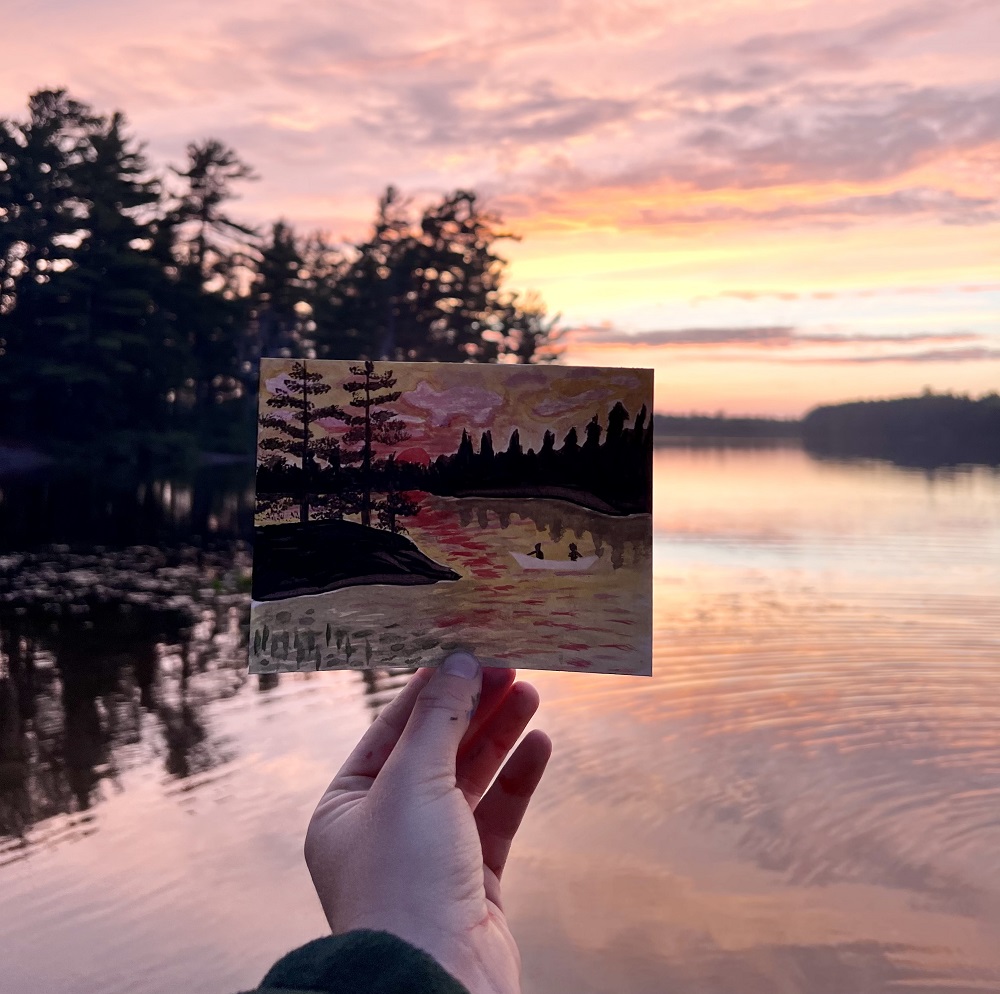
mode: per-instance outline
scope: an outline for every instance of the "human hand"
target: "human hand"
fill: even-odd
[[[505,759],[539,705],[538,692],[528,683],[515,683],[515,670],[482,668],[468,652],[450,655],[439,669],[421,669],[372,724],[325,792],[311,819],[305,841],[305,860],[334,935],[360,928],[387,931],[426,951],[474,994],[516,994],[520,989],[520,957],[503,912],[500,881],[512,840],[551,754],[551,742],[541,730],[529,732],[505,764]]]

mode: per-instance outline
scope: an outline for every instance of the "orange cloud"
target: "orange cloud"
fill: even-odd
[[[1000,71],[995,52],[995,2],[967,0],[936,6],[913,0],[805,6],[795,0],[713,0],[687,8],[644,2],[486,0],[458,9],[442,0],[420,0],[394,9],[343,3],[278,6],[264,0],[142,6],[119,0],[65,0],[55,20],[42,5],[19,5],[5,12],[4,30],[14,39],[0,65],[0,115],[21,115],[29,89],[61,84],[102,110],[125,109],[159,167],[181,159],[187,141],[211,135],[233,144],[261,176],[233,209],[253,223],[284,217],[301,227],[357,239],[368,230],[377,196],[389,182],[423,199],[460,186],[485,193],[526,239],[507,248],[515,287],[537,289],[570,326],[610,324],[632,332],[708,328],[790,328],[795,348],[829,346],[844,358],[852,352],[836,342],[803,342],[800,334],[911,336],[897,358],[871,361],[871,389],[910,382],[892,371],[921,351],[932,357],[908,363],[934,373],[936,387],[961,386],[994,377],[1000,310],[995,263],[1000,224]],[[705,405],[731,407],[734,369],[760,378],[762,341],[753,367],[724,359],[730,374],[701,381]],[[826,391],[799,366],[800,383]]]

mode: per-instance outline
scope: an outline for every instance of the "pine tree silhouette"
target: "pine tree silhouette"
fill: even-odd
[[[334,456],[334,443],[326,439],[314,439],[312,427],[318,418],[336,416],[337,407],[331,405],[319,406],[313,398],[327,394],[331,389],[319,373],[309,372],[305,361],[293,363],[290,374],[276,387],[267,402],[268,407],[285,414],[265,413],[259,417],[259,426],[275,430],[279,434],[261,438],[259,445],[260,450],[276,452],[300,460],[301,468],[299,499],[301,524],[309,520],[309,489],[316,476],[316,457],[320,456],[331,460]]]
[[[518,459],[524,454],[521,446],[519,429],[515,428],[511,434],[507,450],[507,454],[513,458]]]
[[[471,469],[474,461],[474,451],[471,439],[466,429],[463,429],[462,436],[456,455],[454,466],[460,471],[467,471]]]
[[[629,420],[629,412],[619,400],[608,414],[608,424],[605,443],[609,450],[617,449],[623,438],[624,425]]]
[[[480,447],[480,457],[483,463],[488,465],[492,462],[495,456],[491,432],[487,430],[482,433]]]
[[[377,374],[374,362],[367,361],[362,365],[349,367],[351,374],[359,378],[343,384],[343,389],[352,395],[348,405],[362,413],[354,414],[334,405],[330,409],[331,416],[345,423],[348,427],[341,439],[342,446],[361,445],[356,449],[342,449],[341,460],[345,465],[360,463],[360,509],[362,526],[371,527],[374,445],[394,446],[408,438],[404,422],[395,417],[393,412],[379,409],[398,400],[402,392],[390,390],[397,383],[391,369]]]
[[[380,526],[395,534],[408,531],[397,523],[397,517],[416,515],[419,511],[419,504],[410,498],[400,487],[400,468],[393,453],[385,462],[383,475],[386,488],[385,498],[377,504],[378,519]]]

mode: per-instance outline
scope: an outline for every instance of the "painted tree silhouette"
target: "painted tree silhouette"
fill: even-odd
[[[371,527],[373,465],[374,445],[394,446],[408,438],[404,422],[396,417],[391,410],[379,410],[399,399],[401,392],[391,390],[397,384],[391,369],[377,374],[374,362],[367,361],[362,365],[349,367],[351,374],[359,378],[343,384],[343,389],[352,395],[348,406],[361,413],[352,413],[333,404],[329,414],[349,426],[341,437],[341,462],[346,465],[360,464],[360,509],[362,525]]]
[[[296,361],[292,366],[291,371],[275,388],[266,405],[279,413],[266,413],[259,416],[260,427],[274,429],[279,434],[260,439],[260,450],[274,452],[300,460],[301,470],[299,500],[300,510],[299,521],[304,524],[309,518],[309,487],[317,468],[316,457],[334,461],[336,444],[330,438],[314,438],[312,427],[318,418],[338,417],[339,409],[334,405],[318,405],[314,399],[329,392],[332,387],[323,381],[321,374],[308,371],[306,363]]]
[[[406,528],[397,522],[398,517],[416,515],[421,507],[400,486],[398,466],[393,452],[386,461],[383,472],[386,489],[385,498],[376,504],[379,525],[394,534],[407,532]]]

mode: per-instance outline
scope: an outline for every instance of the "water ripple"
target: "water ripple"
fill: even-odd
[[[830,579],[821,598],[792,575],[772,575],[765,585],[749,572],[734,589],[714,590],[712,575],[702,577],[693,593],[689,582],[659,583],[652,684],[590,682],[569,697],[576,713],[623,712],[645,728],[647,739],[683,745],[688,763],[656,771],[666,780],[656,795],[698,822],[731,826],[744,857],[800,886],[862,881],[907,890],[957,914],[976,916],[1000,903],[1000,616],[993,594],[869,589],[862,583],[840,589]],[[614,792],[616,762],[626,763],[635,740],[623,738],[578,762],[581,777]]]

